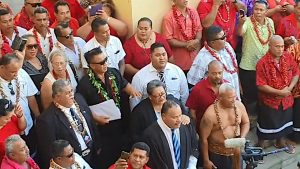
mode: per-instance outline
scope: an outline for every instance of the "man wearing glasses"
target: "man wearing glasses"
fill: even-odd
[[[224,71],[223,75],[224,79],[233,85],[237,92],[237,96],[240,101],[240,89],[239,84],[238,69],[235,52],[231,46],[226,40],[226,35],[224,31],[218,26],[210,26],[205,30],[204,34],[206,37],[206,41],[203,48],[199,52],[193,63],[191,68],[187,75],[188,83],[194,85],[202,79],[206,77],[208,69],[208,64],[213,60],[217,60],[223,64]]]
[[[52,143],[52,158],[50,161],[50,168],[48,169],[65,169],[69,168],[87,169],[91,169],[90,165],[78,154],[75,151],[74,153],[74,149],[67,140],[57,140]]]
[[[35,11],[36,7],[41,6],[41,4],[42,0],[24,0],[24,5],[20,12],[16,15],[14,19],[16,27],[17,26],[18,26],[22,27],[27,30],[30,30],[33,26],[34,25],[33,21],[34,9]]]
[[[87,70],[88,66],[86,61],[84,57],[83,48],[85,44],[86,44],[84,40],[79,37],[74,37],[73,32],[74,31],[70,28],[68,23],[64,22],[62,22],[55,27],[54,31],[55,35],[58,41],[59,42],[55,43],[53,51],[57,50],[55,49],[60,49],[65,53],[68,58],[69,62],[69,64],[73,70],[73,72],[78,81],[79,80],[84,76]]]

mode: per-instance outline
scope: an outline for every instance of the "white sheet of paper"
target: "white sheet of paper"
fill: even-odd
[[[109,121],[121,119],[121,113],[119,109],[116,105],[113,99],[110,99],[110,100],[94,105],[88,107],[92,110],[90,111],[94,112],[96,115],[101,116],[106,116],[110,118]]]

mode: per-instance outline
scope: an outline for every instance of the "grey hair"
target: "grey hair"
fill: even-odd
[[[219,90],[219,95],[221,95],[229,91],[235,91],[235,88],[229,83],[224,83],[220,85]]]
[[[7,156],[9,154],[12,153],[14,144],[19,141],[21,140],[24,141],[20,136],[21,135],[15,134],[10,136],[6,139],[5,144],[5,150]]]
[[[65,87],[70,85],[70,82],[69,81],[60,79],[60,80],[55,81],[52,86],[52,96],[53,98],[59,93],[63,91],[64,91],[64,89]]]
[[[154,89],[158,87],[163,87],[165,91],[166,89],[166,85],[162,82],[159,80],[151,80],[147,85],[147,94],[150,95],[151,95]]]
[[[68,62],[68,58],[65,53],[61,50],[59,49],[55,49],[57,50],[53,50],[49,55],[49,62],[51,62],[55,56],[62,56],[66,62],[67,64]]]

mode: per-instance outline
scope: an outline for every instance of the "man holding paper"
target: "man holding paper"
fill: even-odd
[[[118,159],[122,149],[122,147],[126,141],[123,137],[125,132],[126,127],[124,125],[124,121],[122,112],[121,107],[122,102],[120,96],[121,92],[123,91],[132,97],[139,97],[142,95],[134,89],[130,83],[122,77],[120,72],[114,68],[108,68],[107,59],[108,56],[105,55],[99,47],[91,50],[85,53],[85,57],[88,63],[89,67],[88,72],[80,81],[77,87],[77,92],[81,93],[86,100],[92,111],[93,119],[98,123],[99,135],[101,139],[102,145],[99,164],[98,168],[108,168],[110,164],[114,163]]]

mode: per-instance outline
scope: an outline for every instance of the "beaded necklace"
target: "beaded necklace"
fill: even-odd
[[[263,45],[267,45],[272,35],[271,27],[269,22],[267,20],[266,23],[267,21],[268,34],[268,38],[264,41],[260,35],[258,28],[257,22],[253,15],[250,17],[251,22],[253,25],[256,36],[261,44]]]
[[[56,163],[55,163],[53,159],[51,159],[50,162],[50,167],[54,169],[66,169],[60,166]],[[74,164],[76,168],[77,169],[81,169],[80,165],[75,161]]]
[[[40,40],[38,36],[37,31],[34,26],[33,31],[33,33],[38,45],[38,50],[44,55],[46,54],[44,53],[43,52],[41,45]],[[49,51],[51,51],[53,47],[53,41],[51,33],[49,28],[47,28],[47,31],[50,35],[49,40],[50,48],[49,46]]]
[[[16,96],[16,104],[18,104],[20,99],[20,83],[18,79],[18,77],[15,78],[16,82],[16,88],[17,86]],[[5,94],[3,90],[4,90],[2,85],[0,82],[0,94],[3,99],[7,99],[10,100],[10,97],[9,97]]]
[[[227,13],[227,20],[225,20],[222,16],[222,15],[219,11],[218,9],[217,13],[221,21],[225,22],[223,23],[228,23],[230,20],[230,10],[228,5],[227,4],[227,3],[222,4],[224,5]]]

